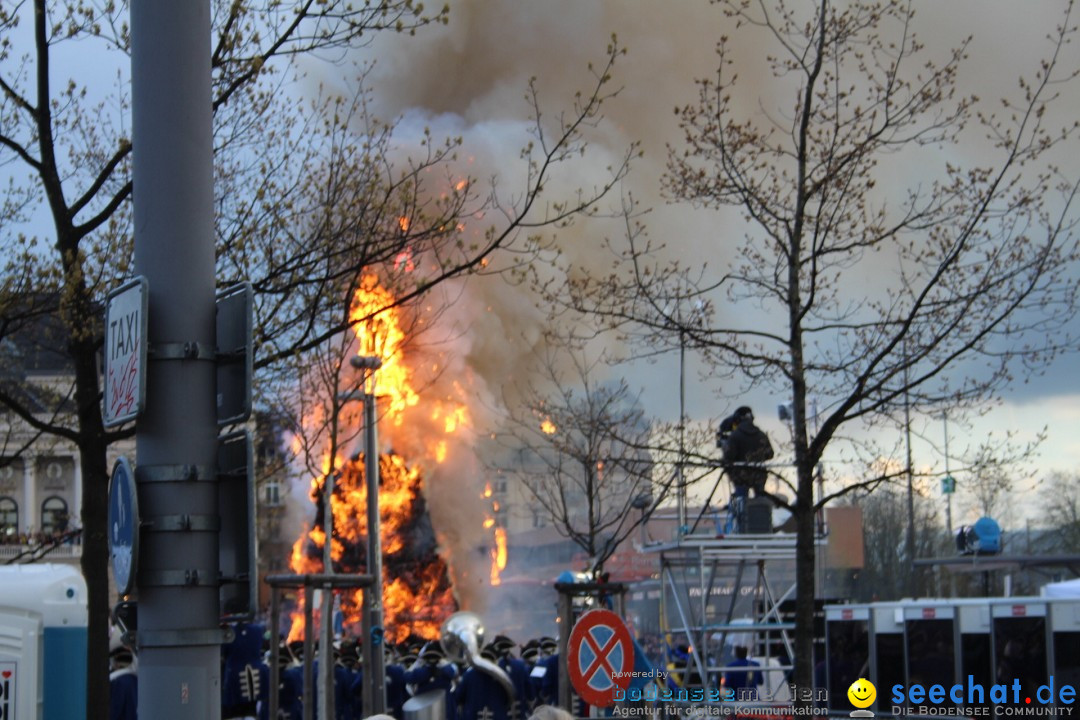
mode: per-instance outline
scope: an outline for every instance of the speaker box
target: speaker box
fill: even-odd
[[[773,502],[767,498],[753,498],[747,500],[746,513],[746,525],[745,532],[752,534],[772,534],[772,518]]]

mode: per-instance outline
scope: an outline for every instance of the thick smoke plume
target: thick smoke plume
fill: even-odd
[[[481,181],[498,175],[502,189],[515,190],[514,179],[524,173],[517,155],[529,138],[528,107],[523,98],[529,78],[536,76],[545,108],[554,113],[569,107],[575,91],[589,86],[588,64],[599,62],[613,32],[629,52],[614,69],[621,94],[606,107],[607,122],[573,172],[547,190],[554,198],[585,184],[632,141],[640,141],[644,152],[623,189],[653,210],[647,218],[651,236],[668,244],[671,255],[724,263],[723,252],[742,240],[744,226],[737,214],[720,214],[667,203],[659,192],[668,144],[679,145],[681,136],[673,109],[696,100],[695,79],[715,73],[715,42],[733,29],[709,2],[630,2],[626,0],[548,0],[530,3],[501,0],[454,0],[448,26],[423,30],[416,38],[382,36],[352,59],[376,64],[367,81],[374,91],[372,110],[382,118],[402,118],[397,135],[405,154],[429,127],[434,137],[461,136],[470,174]],[[434,351],[440,359],[423,394],[430,400],[453,398],[469,407],[472,432],[481,431],[490,419],[483,414],[502,403],[503,390],[519,382],[544,342],[540,329],[546,313],[524,287],[493,280],[472,280],[444,290],[455,302],[439,322],[447,329]],[[428,409],[416,410],[399,426],[382,430],[382,439],[407,457],[422,457],[426,439],[443,435],[451,445],[445,462],[429,469],[428,495],[435,526],[454,559],[463,605],[482,611],[488,559],[476,553],[487,542],[482,526],[482,472],[472,451],[476,438],[467,432],[449,436]],[[1059,5],[999,2],[917,3],[919,31],[926,45],[946,51],[972,32],[976,39],[963,81],[971,92],[991,96],[1013,90],[1016,75],[1031,70],[1038,42],[1059,16]],[[571,268],[605,269],[612,261],[599,240],[620,235],[619,224],[589,220],[558,231],[556,240]],[[739,67],[740,100],[746,108],[781,112],[791,101],[785,91],[763,95],[773,81],[760,61],[760,48],[743,48],[755,55],[755,63]],[[655,415],[671,418],[677,414],[675,360],[669,366],[646,366],[630,379],[633,385],[651,387],[644,399]],[[723,414],[706,392],[692,392],[687,415],[702,420]],[[747,399],[763,407],[775,407],[776,397]],[[334,83],[333,71],[322,70],[325,83]]]

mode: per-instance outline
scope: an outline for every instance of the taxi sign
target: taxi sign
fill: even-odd
[[[634,665],[634,654],[633,643],[629,631],[619,616],[607,609],[594,609],[584,614],[574,626],[568,639],[567,668],[570,681],[577,693],[585,702],[597,707],[606,707],[613,704],[616,689],[625,691],[631,682]]]
[[[145,406],[147,363],[147,333],[148,281],[143,277],[136,277],[109,294],[106,309],[104,355],[104,397],[103,422],[106,427],[113,427],[137,418]]]

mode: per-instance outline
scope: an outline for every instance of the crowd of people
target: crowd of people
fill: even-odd
[[[558,697],[558,643],[553,637],[542,637],[519,644],[500,634],[480,649],[480,662],[457,663],[447,657],[439,641],[415,640],[396,645],[383,644],[386,714],[377,720],[405,720],[405,703],[411,698],[442,692],[445,720],[570,720],[553,716]],[[312,717],[318,717],[320,652],[316,648],[309,664],[305,659],[303,642],[279,642],[273,647],[263,624],[234,624],[232,638],[222,649],[222,719],[270,720],[270,662],[278,663],[277,717],[272,720],[301,720],[305,705],[304,668],[310,664]],[[344,639],[330,648],[334,664],[334,720],[363,720],[363,669],[361,649],[355,640]],[[134,720],[137,716],[137,658],[132,648],[114,639],[111,657],[111,720]],[[709,682],[731,691],[733,700],[755,701],[763,678],[760,664],[749,657],[746,647],[735,646],[733,657],[722,658],[727,670]],[[698,684],[686,645],[676,643],[664,653],[665,639],[647,634],[641,641],[650,649],[668,655],[667,670],[660,683],[671,689]]]
[[[55,529],[50,531],[18,532],[13,527],[9,527],[6,531],[0,532],[0,545],[10,546],[15,545],[32,547],[63,542],[73,544],[81,544],[81,530]]]
[[[445,720],[559,720],[549,706],[558,700],[557,642],[549,637],[534,639],[519,645],[501,634],[481,648],[481,662],[456,663],[447,658],[438,640],[383,645],[387,720],[405,720],[404,704],[411,698],[435,691],[444,693]],[[241,623],[233,626],[232,639],[222,648],[222,720],[233,718],[270,720],[270,662],[277,662],[279,673],[277,720],[301,720],[306,700],[313,703],[313,717],[318,717],[318,691],[313,687],[310,699],[304,695],[304,644],[280,642],[273,648],[262,625]],[[335,720],[359,720],[363,719],[363,671],[360,648],[354,640],[345,639],[332,646]],[[110,720],[134,720],[137,716],[137,658],[133,649],[114,638],[110,660]],[[313,686],[318,682],[321,653],[316,649],[311,659]],[[491,675],[493,665],[504,673],[502,680]],[[506,692],[506,682],[512,687],[512,693]]]

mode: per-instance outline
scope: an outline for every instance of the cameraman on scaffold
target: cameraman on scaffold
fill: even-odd
[[[752,409],[748,406],[740,406],[732,415],[721,422],[718,437],[718,445],[723,452],[723,467],[733,486],[731,504],[737,527],[728,529],[740,533],[746,525],[746,499],[752,489],[755,497],[762,496],[769,470],[760,464],[774,457],[774,451],[767,435],[755,424]]]

